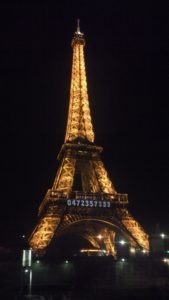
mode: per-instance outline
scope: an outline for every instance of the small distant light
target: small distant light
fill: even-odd
[[[41,262],[38,260],[35,262],[38,264]]]
[[[132,247],[130,249],[130,253],[134,254],[135,252],[136,254],[136,249]]]
[[[25,235],[22,235],[22,238],[25,238]]]
[[[28,273],[29,270],[27,269],[26,268],[24,272],[27,273]]]
[[[144,249],[142,251],[142,253],[146,254],[144,253],[148,252]]]
[[[67,260],[64,262],[67,264],[70,262]]]
[[[162,239],[164,239],[166,235],[163,233],[160,234],[160,235]]]
[[[126,241],[122,240],[121,240],[118,242],[122,245],[126,244]]]
[[[169,258],[163,258],[163,262],[169,265]]]
[[[125,262],[125,258],[121,258],[121,261],[124,262]]]
[[[98,239],[102,239],[102,235],[100,233],[97,237]]]

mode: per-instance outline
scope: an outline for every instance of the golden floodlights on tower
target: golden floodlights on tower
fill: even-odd
[[[53,238],[69,233],[78,235],[89,241],[94,248],[100,250],[103,245],[108,255],[116,256],[115,238],[117,234],[123,235],[127,240],[130,246],[148,251],[149,247],[148,236],[138,222],[132,217],[127,208],[128,202],[128,198],[127,194],[121,194],[117,192],[105,168],[100,156],[103,148],[94,144],[94,134],[89,105],[86,76],[84,54],[85,39],[83,34],[80,30],[79,22],[72,41],[73,55],[72,73],[71,82],[69,108],[67,126],[64,144],[62,146],[58,158],[60,162],[58,170],[56,174],[52,188],[48,190],[39,208],[39,216],[38,223],[29,239],[29,244],[34,252],[38,252],[45,251]],[[102,236],[101,240],[96,237]]]

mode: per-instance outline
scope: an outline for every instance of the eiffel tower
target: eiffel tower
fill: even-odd
[[[29,239],[29,245],[35,253],[45,252],[50,244],[51,240],[65,234],[75,234],[80,236],[87,240],[95,249],[101,249],[103,245],[108,255],[116,256],[116,245],[115,240],[117,233],[125,238],[130,246],[142,250],[149,251],[149,245],[148,236],[138,222],[132,216],[127,209],[128,203],[128,198],[127,194],[121,194],[117,192],[109,176],[101,159],[100,155],[102,151],[102,147],[98,146],[94,143],[94,132],[90,112],[88,96],[84,54],[84,49],[85,43],[84,34],[80,31],[79,20],[77,24],[77,29],[72,40],[73,56],[69,109],[66,133],[64,143],[61,148],[58,158],[60,163],[53,185],[47,192],[39,208],[39,219],[37,225],[34,230]],[[98,236],[102,237],[100,240]]]

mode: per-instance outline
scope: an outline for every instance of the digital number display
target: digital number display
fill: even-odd
[[[84,207],[106,208],[110,208],[110,201],[103,201],[93,200],[89,200],[73,199],[68,199],[67,201],[67,205],[70,206],[74,206],[79,207],[77,206]]]

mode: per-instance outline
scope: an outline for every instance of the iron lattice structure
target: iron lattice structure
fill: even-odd
[[[88,240],[97,249],[101,249],[101,244],[97,237],[101,233],[103,243],[108,255],[116,255],[115,242],[115,237],[118,232],[126,237],[129,244],[134,247],[149,251],[149,245],[148,236],[138,222],[132,216],[127,209],[128,205],[128,198],[127,194],[121,194],[117,193],[101,159],[100,154],[103,148],[94,144],[94,134],[89,105],[86,76],[84,54],[85,41],[84,36],[80,31],[79,23],[72,41],[73,55],[72,72],[68,118],[65,139],[64,143],[58,156],[60,163],[52,188],[48,190],[39,208],[39,218],[38,223],[29,239],[29,245],[35,252],[44,251],[49,245],[52,239],[66,233],[74,233],[79,235]],[[75,185],[77,178],[80,179],[80,190],[77,191]]]

